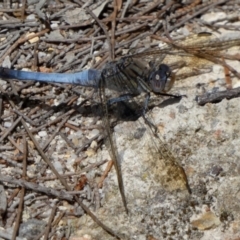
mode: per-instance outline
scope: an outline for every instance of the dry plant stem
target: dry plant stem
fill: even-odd
[[[171,1],[167,3],[168,4],[164,6],[157,14],[157,18],[161,18],[159,17],[163,14],[173,5],[174,1]]]
[[[102,161],[95,163],[94,163],[89,166],[78,172],[73,172],[60,175],[64,178],[67,178],[71,176],[75,176],[83,174],[81,173],[86,173],[106,163],[108,161],[106,160],[102,160]],[[37,179],[44,181],[48,180],[52,180],[56,179],[56,176],[52,176],[54,177],[40,177]]]
[[[25,188],[23,187],[20,192],[20,200],[17,211],[17,215],[14,228],[12,238],[12,240],[16,239],[16,235],[17,236],[20,224],[23,210],[24,197],[25,193]]]
[[[224,3],[228,1],[226,0],[219,0],[221,1],[217,1],[203,8],[198,11],[194,12],[191,16],[189,16],[176,24],[172,27],[170,27],[166,30],[169,32],[173,31],[174,29],[178,28],[183,25],[190,20],[199,15],[205,12],[210,8],[212,8],[216,6]]]
[[[109,52],[111,53],[110,55],[110,59],[108,60],[112,60],[112,54],[113,56],[112,51],[113,53],[112,48],[111,41],[108,33],[106,29],[106,28],[102,23],[90,9],[86,8],[85,9],[95,20],[97,22],[104,32],[108,42],[109,48]]]
[[[66,134],[62,132],[59,132],[59,134],[62,138],[67,144],[69,147],[70,147],[74,150],[76,150],[76,148],[73,143],[69,140]],[[65,122],[65,126],[70,128],[68,123],[67,125]],[[78,131],[76,129],[73,130]]]
[[[20,92],[25,95],[28,94],[35,94],[40,93],[44,92],[43,93],[48,90],[52,89],[52,86],[50,85],[46,85],[48,86],[45,86],[41,88],[37,88],[33,89],[35,88],[28,89],[24,89]]]
[[[0,94],[0,118],[2,115],[2,109],[3,103],[2,94]]]
[[[10,86],[11,84],[12,91],[16,97],[17,96],[19,99],[19,96],[16,88],[13,81],[11,80],[9,80]]]
[[[18,192],[19,194],[20,189],[16,189],[12,192],[11,196],[8,198],[8,206],[11,206],[9,205],[13,202],[12,201],[15,197],[16,195],[17,197]],[[1,175],[0,175],[1,178],[3,176]]]
[[[54,189],[50,188],[44,187],[38,184],[26,181],[21,179],[17,179],[12,177],[6,176],[2,176],[1,174],[0,178],[0,182],[3,183],[5,182],[14,184],[18,186],[24,187],[24,188],[32,190],[32,191],[46,194],[48,196],[54,196],[59,199],[64,200],[71,202],[73,201],[73,196],[69,194],[65,191],[58,191]]]
[[[8,136],[8,140],[10,141],[12,145],[16,147],[19,151],[23,153],[23,149],[16,143],[12,137]]]
[[[115,52],[114,54],[115,46],[115,39],[116,23],[116,19],[118,10],[117,1],[118,0],[114,0],[114,10],[111,17],[112,18],[111,35],[111,48],[109,48],[109,52],[111,57],[111,60],[114,60],[115,58]]]
[[[113,160],[110,160],[110,162],[109,160],[106,168],[100,179],[98,184],[98,188],[102,188],[103,184],[103,182],[106,178],[111,169],[113,165]]]
[[[22,117],[20,116],[12,125],[8,130],[9,131],[4,132],[6,133],[4,134],[3,135],[0,139],[0,142],[2,142],[10,133],[19,123],[21,121]]]
[[[59,216],[56,217],[54,221],[53,221],[51,225],[52,229],[51,233],[49,235],[49,239],[51,239],[51,236],[52,238],[55,233],[55,230],[57,226],[65,214],[65,212],[60,212]]]
[[[219,102],[224,99],[229,99],[233,98],[240,97],[240,87],[237,88],[231,89],[230,89],[223,91],[216,92],[212,93],[207,93],[200,96],[197,96],[197,101],[199,105],[204,105],[208,103],[215,103]]]
[[[100,140],[103,139],[103,136],[95,135],[97,136],[95,136],[90,139],[85,142],[87,143],[84,143],[82,147],[81,147],[76,151],[76,155],[77,155],[81,152],[88,146],[92,143],[92,141],[96,140],[96,139]]]
[[[52,223],[54,219],[57,209],[57,208],[56,204],[52,209],[51,214],[49,218],[49,219],[46,229],[44,236],[44,240],[47,240],[48,239],[51,228]]]
[[[25,18],[25,16],[26,4],[26,0],[23,0],[22,3],[21,14],[21,18],[23,22]]]
[[[55,219],[52,223],[52,227],[59,225],[58,224],[61,220],[65,214],[65,211],[61,211],[60,213]]]
[[[228,69],[225,65],[224,67],[224,71],[226,84],[226,88],[228,89],[232,89],[232,81],[230,76],[230,72],[229,67]],[[221,60],[224,61],[224,59]]]
[[[38,126],[38,124],[33,121],[23,113],[20,113],[22,112],[16,109],[14,109],[12,110],[20,116],[24,118],[27,122],[33,126]]]
[[[81,129],[73,125],[68,122],[66,122],[65,125],[65,127],[67,127],[75,131],[79,131]]]
[[[26,188],[22,187],[20,195],[20,199],[18,207],[17,216],[15,223],[14,230],[13,228],[12,240],[15,240],[18,233],[19,228],[21,220],[23,209],[24,201],[25,189]],[[26,178],[27,160],[27,144],[25,134],[23,137],[23,156],[24,154],[23,163],[23,170],[22,177],[23,179]]]
[[[40,130],[46,127],[48,127],[55,124],[56,123],[61,121],[62,119],[63,118],[67,116],[72,114],[72,113],[76,111],[73,109],[72,109],[70,110],[64,114],[60,116],[54,120],[51,121],[45,124],[44,124],[37,128],[32,129],[31,132],[32,133],[38,132]],[[52,112],[50,110],[49,114],[51,115]]]
[[[70,115],[68,115],[68,116],[64,118],[57,128],[56,128],[54,132],[46,143],[43,147],[44,148],[42,148],[44,152],[48,146],[54,138],[59,132],[60,130],[70,117]]]
[[[159,5],[163,3],[161,2],[163,1],[159,0],[158,1],[151,3],[150,6],[145,9],[137,14],[137,15],[141,16],[144,15],[149,12],[155,8]],[[172,6],[172,1],[170,3]]]

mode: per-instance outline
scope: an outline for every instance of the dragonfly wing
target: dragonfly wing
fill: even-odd
[[[225,50],[231,47],[240,45],[240,37],[219,39],[215,35],[208,33],[201,33],[199,34],[194,34],[182,39],[174,41],[166,40],[167,43],[163,46],[156,50],[147,50],[143,52],[133,55],[134,58],[140,58],[146,62],[150,62],[158,65],[164,63],[171,67],[176,74],[176,80],[184,79],[188,77],[200,74],[205,72],[211,70],[213,64],[216,63],[225,66],[223,61],[220,59],[224,59],[226,56],[224,53]],[[229,70],[234,73],[233,69]]]
[[[111,123],[112,115],[119,121],[119,119],[125,122],[133,121],[139,118],[143,113],[143,109],[145,98],[143,95],[133,98],[129,101],[121,102],[116,102],[110,106],[108,105],[109,97],[106,93],[106,89],[108,88],[108,83],[109,79],[102,78],[100,82],[100,95],[102,106],[104,110],[104,114],[103,121],[107,137],[108,137],[107,144],[110,150],[110,154],[114,162],[114,164],[117,174],[118,184],[120,191],[122,199],[126,212],[128,212],[127,203],[127,199],[125,195],[122,172],[120,163],[121,158],[119,152],[111,127]],[[155,164],[153,161],[149,161],[148,165],[151,167],[151,171],[155,177],[155,181],[160,185],[167,191],[184,190],[188,190],[187,178],[184,170],[168,149],[166,145],[160,140],[159,136],[154,133],[155,128],[146,124],[141,123],[141,128],[147,128],[148,135],[151,143],[147,143],[151,149],[151,156],[149,156],[149,159],[155,159]],[[131,124],[135,125],[135,121]],[[139,160],[143,157],[139,156]],[[119,74],[119,81],[121,80]]]
[[[116,152],[118,160],[121,162],[125,191],[128,205],[130,213],[136,206],[136,202],[147,201],[151,199],[150,193],[156,192],[154,193],[160,192],[165,196],[175,195],[188,198],[190,190],[188,184],[188,180],[184,169],[181,164],[181,159],[175,158],[170,146],[162,140],[163,138],[160,133],[156,134],[154,128],[146,123],[139,113],[142,108],[142,103],[144,99],[141,101],[135,101],[120,103],[122,108],[125,107],[125,111],[121,111],[122,117],[121,121],[118,121],[119,124],[114,129],[113,135],[111,135],[114,140],[114,148]],[[109,192],[106,197],[111,203],[112,199],[112,194],[117,194],[114,192]],[[114,109],[120,113],[120,108],[119,104],[115,104]],[[149,119],[152,123],[152,118],[148,118]],[[149,116],[149,112],[145,115]]]
[[[110,111],[115,107],[121,105],[122,98],[132,101],[131,97],[135,97],[142,93],[149,93],[151,90],[147,82],[148,76],[151,70],[146,64],[130,57],[128,58],[123,58],[119,61],[110,63],[106,66],[102,72],[99,88],[99,93],[103,110],[103,121],[105,130],[107,137],[107,144],[110,150],[110,154],[114,163],[117,175],[118,183],[122,199],[126,212],[128,212],[127,203],[125,195],[122,174],[120,163],[119,156],[115,142],[115,140],[112,135],[111,125],[110,120]],[[127,112],[124,110],[122,111],[121,107],[116,109],[114,115],[118,117],[120,112]],[[142,114],[144,107],[144,103],[142,103],[141,107],[137,107]],[[108,104],[112,102],[112,106]],[[127,103],[124,104],[127,106]]]

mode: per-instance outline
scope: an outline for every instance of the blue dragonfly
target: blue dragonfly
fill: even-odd
[[[221,59],[232,59],[232,56],[227,55],[223,51],[228,48],[235,45],[240,45],[240,39],[234,39],[221,41],[212,35],[207,33],[202,33],[193,35],[183,40],[173,42],[169,41],[168,44],[162,47],[158,50],[150,50],[123,57],[119,60],[108,63],[102,70],[90,69],[75,73],[47,73],[29,72],[4,68],[0,68],[0,77],[26,81],[31,80],[43,82],[73,84],[89,87],[94,87],[99,89],[99,95],[103,110],[104,115],[103,120],[110,150],[110,154],[113,160],[117,175],[119,189],[125,210],[128,214],[127,200],[125,194],[121,168],[115,142],[111,132],[109,116],[109,106],[122,102],[127,102],[142,94],[144,95],[144,104],[141,106],[142,110],[142,116],[150,129],[157,143],[156,150],[164,161],[167,174],[161,180],[161,184],[171,191],[178,189],[190,191],[186,174],[180,163],[174,157],[171,152],[157,135],[155,126],[145,116],[150,98],[151,94],[161,96],[180,97],[168,93],[176,80],[183,79],[190,76],[201,74],[203,67],[211,67],[212,63],[220,64],[227,68],[235,75],[240,78],[239,74]],[[110,98],[106,93],[107,89],[111,90],[113,93]]]
[[[57,83],[74,84],[87,87],[94,87],[99,88],[100,97],[103,108],[104,116],[108,116],[108,106],[122,101],[126,101],[138,95],[142,92],[146,93],[146,107],[142,110],[144,115],[152,89],[161,94],[161,95],[174,96],[166,93],[170,88],[173,83],[174,79],[171,74],[171,69],[165,64],[160,64],[158,68],[152,67],[147,68],[142,62],[135,58],[127,57],[115,62],[111,62],[101,71],[93,69],[90,69],[75,73],[44,73],[23,71],[4,68],[0,68],[0,77],[26,81],[31,80],[42,82]],[[103,117],[104,125],[107,126],[106,130],[111,151],[111,154],[117,174],[119,187],[125,209],[128,213],[127,203],[124,191],[121,169],[118,163],[118,158],[113,139],[111,135],[109,119],[107,117]],[[108,88],[114,91],[120,91],[125,93],[113,99],[106,99],[105,88]]]

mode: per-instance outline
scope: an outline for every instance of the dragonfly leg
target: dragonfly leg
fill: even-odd
[[[127,101],[135,97],[137,95],[133,94],[124,94],[116,98],[109,99],[107,103],[109,105],[111,105],[115,103],[123,101]]]
[[[154,93],[158,95],[171,97],[178,98],[187,97],[187,95],[176,95],[164,93]]]
[[[143,109],[142,116],[145,122],[149,127],[153,129],[153,133],[156,134],[157,134],[157,128],[148,118],[147,120],[146,113],[150,97],[150,93],[146,93],[146,96],[144,105]]]

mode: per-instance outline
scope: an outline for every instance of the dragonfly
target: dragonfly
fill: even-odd
[[[4,68],[0,68],[0,77],[9,78],[26,81],[31,80],[43,82],[73,84],[88,87],[94,87],[98,89],[101,104],[103,111],[103,120],[110,150],[110,156],[112,157],[117,175],[119,189],[125,210],[128,213],[127,199],[125,194],[121,166],[114,138],[111,131],[110,112],[111,105],[117,105],[121,102],[132,102],[140,96],[144,98],[141,104],[141,113],[154,138],[156,150],[160,156],[161,162],[165,168],[163,176],[160,180],[162,186],[170,191],[178,190],[182,190],[190,192],[190,189],[185,171],[179,162],[173,155],[166,144],[162,141],[157,133],[157,129],[151,121],[145,115],[148,109],[148,104],[152,95],[159,97],[163,96],[176,97],[182,96],[168,94],[177,80],[183,80],[188,77],[206,72],[206,69],[210,69],[213,64],[219,64],[226,68],[234,75],[240,79],[240,74],[225,61],[227,59],[238,60],[239,56],[228,54],[225,50],[231,47],[240,45],[240,38],[220,39],[209,33],[198,33],[190,36],[186,38],[174,41],[170,39],[167,40],[165,45],[156,50],[149,50],[125,56],[106,64],[102,70],[94,69],[89,69],[75,73],[51,73],[29,72]]]

